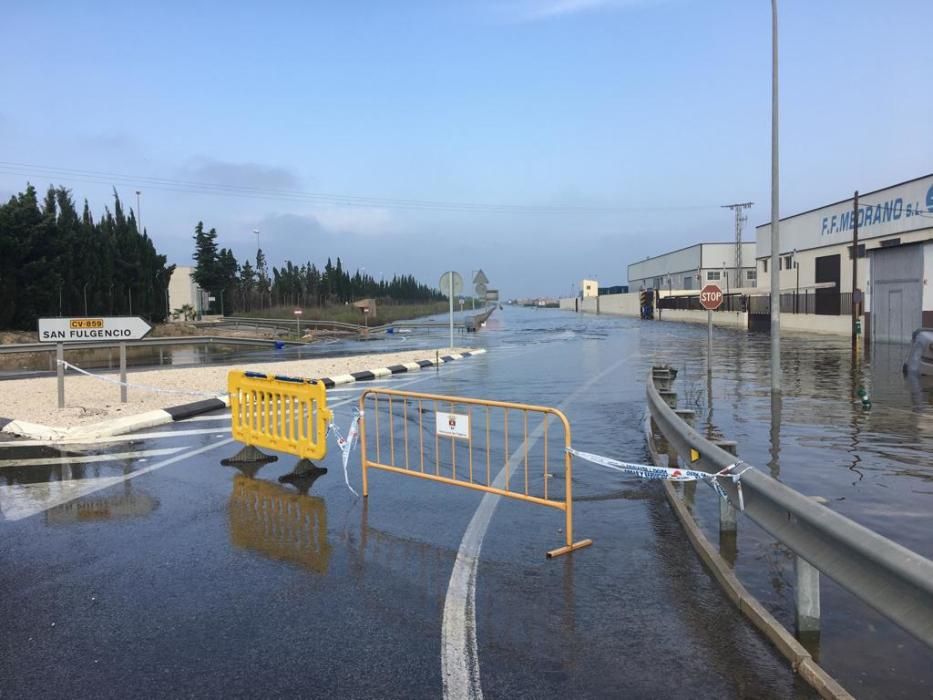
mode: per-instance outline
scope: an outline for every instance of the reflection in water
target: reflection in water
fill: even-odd
[[[99,521],[147,516],[159,507],[159,501],[145,493],[136,493],[129,490],[129,482],[127,482],[127,491],[122,494],[99,497],[90,496],[74,500],[46,511],[45,518],[47,525],[63,525],[84,522],[99,522]]]
[[[231,542],[236,546],[256,552],[272,559],[298,564],[320,574],[327,572],[331,550],[328,540],[326,504],[322,498],[295,493],[283,486],[237,474],[228,507]]]
[[[769,454],[770,458],[768,464],[771,476],[776,480],[780,479],[780,437],[782,417],[783,399],[781,391],[771,393],[770,436],[770,445]]]

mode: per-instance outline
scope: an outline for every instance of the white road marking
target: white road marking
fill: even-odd
[[[17,459],[6,459],[0,460],[0,468],[9,467],[19,467],[39,465],[58,465],[116,461],[130,459],[135,459],[174,454],[180,451],[185,447],[174,447],[145,450],[88,455]]]
[[[441,633],[442,648],[441,652],[443,695],[446,699],[462,699],[481,700],[483,696],[481,687],[478,648],[476,636],[475,593],[478,566],[482,543],[500,496],[488,493],[483,496],[463,536],[452,571],[445,600]],[[627,356],[591,378],[565,399],[558,408],[562,410],[606,376],[630,360]],[[509,458],[508,466],[512,473],[523,458],[526,447],[523,441]],[[543,424],[532,432],[526,442],[529,450],[543,435]],[[502,467],[492,484],[501,489],[505,481],[506,466]]]
[[[0,485],[0,510],[7,521],[16,521],[48,510],[81,497],[152,472],[170,465],[232,443],[232,437],[221,441],[186,452],[125,475],[94,479],[82,479],[22,485]]]

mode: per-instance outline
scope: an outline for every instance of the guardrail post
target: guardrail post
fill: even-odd
[[[695,502],[696,486],[696,482],[686,482],[682,483],[684,500],[692,509]],[[675,407],[674,412],[679,418],[692,427],[694,424],[696,413],[693,409],[676,409]],[[678,463],[676,463],[668,465],[676,467]],[[689,462],[689,454],[687,458]]]
[[[126,360],[126,343],[122,341],[119,345],[120,375],[120,379],[121,385],[120,389],[121,403],[127,403],[127,395]]]
[[[676,409],[677,403],[677,393],[673,391],[659,388],[659,394],[665,402],[672,408]]]
[[[820,631],[820,571],[799,556],[795,556],[796,584],[796,629],[798,634],[810,634]]]
[[[728,532],[735,533],[737,528],[737,517],[735,508],[728,500],[720,498],[720,518],[719,520],[720,534]],[[737,443],[734,441],[720,441],[714,444],[734,456],[737,454]]]

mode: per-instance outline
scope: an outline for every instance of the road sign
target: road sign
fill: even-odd
[[[474,288],[476,296],[480,297],[484,297],[487,291],[487,287],[486,283],[476,283]]]
[[[38,319],[39,342],[58,343],[80,341],[127,341],[143,339],[151,330],[151,326],[139,317],[85,317],[80,318],[52,318]]]
[[[461,294],[463,289],[463,283],[462,276],[456,272],[446,272],[441,276],[439,285],[441,293],[445,295],[457,296]],[[450,276],[453,275],[453,289],[451,290],[451,283]]]
[[[485,297],[486,301],[490,301],[495,302],[499,301],[499,291],[494,289],[490,289],[485,293]]]
[[[294,315],[299,316],[303,314],[303,310],[301,309],[295,309],[293,312]]]
[[[716,284],[708,284],[700,291],[700,302],[704,309],[712,311],[717,309],[722,304],[723,298],[722,290]]]
[[[480,268],[475,274],[473,278],[473,283],[478,285],[483,283],[483,285],[488,284],[489,280],[483,271]]]

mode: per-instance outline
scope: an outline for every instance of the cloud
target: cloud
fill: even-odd
[[[188,164],[180,169],[179,176],[187,180],[204,183],[246,188],[285,190],[297,190],[301,181],[297,174],[290,169],[278,166],[270,166],[252,162],[235,163],[202,157],[194,159]]]

